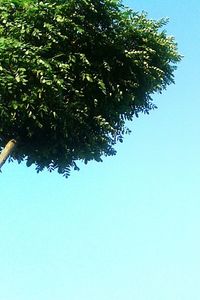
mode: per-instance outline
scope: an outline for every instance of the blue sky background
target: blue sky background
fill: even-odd
[[[200,190],[200,127],[199,112],[200,108],[199,93],[200,70],[199,65],[200,33],[200,7],[199,0],[143,0],[123,2],[138,11],[147,11],[150,18],[158,19],[162,17],[169,17],[170,21],[167,27],[168,34],[175,36],[179,46],[179,51],[185,56],[176,73],[176,84],[170,87],[162,94],[154,97],[159,108],[147,116],[141,116],[129,125],[133,133],[126,137],[123,144],[117,146],[118,153],[115,157],[105,158],[103,163],[92,163],[81,167],[81,172],[72,172],[70,178],[66,180],[56,173],[51,174],[47,172],[36,174],[34,169],[12,163],[4,165],[0,180],[0,299],[5,300],[153,300],[177,300],[200,299]]]

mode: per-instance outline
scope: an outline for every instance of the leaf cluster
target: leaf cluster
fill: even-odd
[[[118,140],[122,143],[124,134],[129,131],[125,125],[125,120],[131,120],[141,112],[147,113],[155,107],[152,101],[152,94],[162,91],[168,85],[174,82],[174,72],[177,63],[180,59],[174,39],[167,36],[162,26],[166,24],[165,20],[156,21],[148,19],[145,14],[139,14],[123,6],[121,2],[116,0],[50,0],[46,1],[0,0],[0,147],[3,147],[8,140],[13,138],[19,142],[12,157],[20,162],[25,159],[28,166],[35,163],[37,171],[41,171],[46,167],[50,171],[56,169],[65,176],[68,176],[71,168],[78,169],[76,161],[81,160],[86,163],[91,160],[102,161],[102,155],[112,155],[116,153],[114,146]]]

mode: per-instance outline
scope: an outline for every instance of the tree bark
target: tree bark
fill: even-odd
[[[17,141],[13,139],[11,140],[7,143],[5,147],[0,154],[0,171],[1,169],[1,168],[6,161],[10,154],[11,154],[15,147],[17,142],[15,142]]]

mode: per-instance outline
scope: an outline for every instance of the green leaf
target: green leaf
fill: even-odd
[[[125,7],[120,0],[108,0],[96,1],[90,0],[48,1],[18,0],[0,0],[0,148],[4,148],[4,142],[9,140],[12,135],[20,140],[13,156],[20,162],[27,159],[27,165],[35,164],[37,172],[42,171],[45,167],[50,171],[55,170],[67,177],[70,173],[70,169],[78,169],[75,162],[80,160],[86,163],[92,160],[101,161],[103,156],[110,156],[116,154],[114,147],[117,142],[122,142],[125,134],[129,132],[125,126],[126,120],[133,120],[142,113],[147,114],[155,108],[152,97],[156,93],[161,93],[169,84],[174,83],[174,72],[178,63],[181,59],[174,38],[170,37],[162,27],[166,25],[166,20],[155,21],[148,18],[147,14],[141,14]]]

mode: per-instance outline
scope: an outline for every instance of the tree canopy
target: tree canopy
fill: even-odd
[[[51,171],[57,169],[59,173],[68,176],[71,168],[78,169],[76,162],[80,160],[86,163],[91,160],[101,161],[103,155],[109,156],[116,153],[114,146],[118,141],[122,142],[125,133],[129,131],[126,127],[126,120],[131,120],[141,112],[147,113],[156,106],[152,103],[152,94],[161,92],[170,84],[174,82],[174,71],[180,59],[174,38],[168,36],[163,27],[167,21],[163,19],[158,21],[150,20],[146,14],[136,12],[126,7],[118,0],[47,0],[40,1],[0,0],[0,145],[2,149],[11,138],[17,141],[17,146],[10,157],[20,162],[26,159],[27,167],[34,163],[38,172],[46,168]]]

